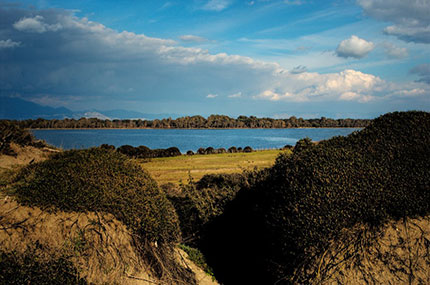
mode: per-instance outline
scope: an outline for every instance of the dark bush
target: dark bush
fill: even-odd
[[[194,155],[194,152],[192,150],[188,150],[186,154],[189,155]]]
[[[99,146],[101,147],[100,148],[108,150],[114,150],[116,149],[115,146],[107,144],[103,144]]]
[[[207,147],[205,150],[205,154],[215,154],[216,152],[214,148],[212,147]]]
[[[0,284],[72,284],[88,284],[85,280],[79,277],[78,270],[73,265],[67,257],[60,256],[45,260],[38,257],[33,249],[28,249],[23,254],[15,252],[8,252],[0,251]]]
[[[129,157],[136,157],[137,155],[137,149],[134,147],[130,145],[123,145],[118,148],[117,149],[118,152],[125,155]]]
[[[153,151],[149,148],[145,146],[142,145],[138,147],[137,146],[136,153],[137,158],[150,158],[154,157],[154,155]]]
[[[303,139],[298,140],[293,150],[294,153],[298,153],[311,147],[314,145],[311,139],[307,137]]]
[[[227,152],[225,148],[218,148],[216,151],[216,153],[220,154],[225,153]]]
[[[337,137],[315,145],[308,139],[300,140],[294,150],[293,155],[282,154],[278,157],[274,166],[261,179],[256,179],[252,187],[238,192],[235,199],[225,207],[225,212],[210,224],[200,246],[216,276],[223,283],[285,284],[294,283],[301,284],[314,277],[318,272],[308,271],[308,265],[315,263],[314,258],[322,255],[331,240],[336,240],[342,229],[349,228],[361,222],[376,229],[389,219],[427,215],[430,210],[430,114],[423,112],[389,113],[376,119],[362,131],[353,133],[347,137]],[[294,272],[306,272],[300,276]]]
[[[243,150],[243,152],[248,153],[253,152],[253,150],[250,146],[246,146]]]
[[[180,150],[176,147],[171,147],[167,149],[166,148],[166,153],[168,157],[180,156],[181,154]]]
[[[199,148],[197,151],[197,153],[201,155],[205,154],[205,149],[203,148]]]
[[[230,153],[237,153],[237,148],[233,146],[229,148],[228,151]]]
[[[237,152],[242,152],[243,151],[242,147],[238,147],[237,150]]]
[[[285,146],[280,149],[282,150],[289,150],[293,149],[293,146],[288,144],[286,145]]]
[[[203,227],[206,223],[222,213],[226,204],[233,199],[238,190],[247,186],[247,180],[246,175],[240,174],[217,174],[215,175],[205,175],[197,182],[191,182],[186,185],[181,185],[182,195],[170,195],[168,197],[172,202],[178,214],[184,241],[192,245],[195,240],[200,234]]]

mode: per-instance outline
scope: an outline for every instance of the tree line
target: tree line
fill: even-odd
[[[307,119],[292,117],[284,119],[262,118],[242,116],[234,118],[224,115],[211,115],[207,118],[200,116],[188,116],[175,119],[170,118],[149,120],[139,119],[133,120],[129,119],[117,120],[104,120],[95,118],[67,119],[55,119],[49,120],[40,118],[35,120],[31,119],[10,122],[17,124],[21,127],[34,129],[41,128],[103,128],[136,128],[181,129],[201,129],[224,128],[302,128],[310,127],[317,128],[322,127],[326,128],[347,127],[354,127],[358,128],[365,127],[372,121],[368,119],[332,119],[323,117],[314,119]]]

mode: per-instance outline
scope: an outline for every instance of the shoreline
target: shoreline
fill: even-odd
[[[260,130],[267,129],[279,130],[284,129],[362,129],[366,127],[295,127],[293,128],[26,128],[26,129],[31,131],[32,130],[237,130],[262,129]]]

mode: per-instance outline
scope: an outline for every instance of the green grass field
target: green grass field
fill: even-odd
[[[196,155],[190,156],[184,155],[175,157],[161,158],[155,158],[148,161],[140,160],[143,166],[160,185],[167,183],[173,183],[177,185],[181,182],[187,183],[190,174],[194,181],[198,180],[206,174],[223,173],[239,173],[246,169],[261,168],[272,166],[276,158],[281,151],[279,150],[265,150],[263,151],[257,151],[249,153],[232,153],[205,155]]]

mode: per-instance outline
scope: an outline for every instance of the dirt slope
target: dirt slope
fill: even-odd
[[[312,269],[318,277],[311,281],[312,284],[430,284],[430,216],[417,218],[408,218],[397,221],[388,221],[381,230],[375,231],[366,226],[361,225],[349,230],[345,230],[340,238],[332,241],[331,245],[317,260]]]

